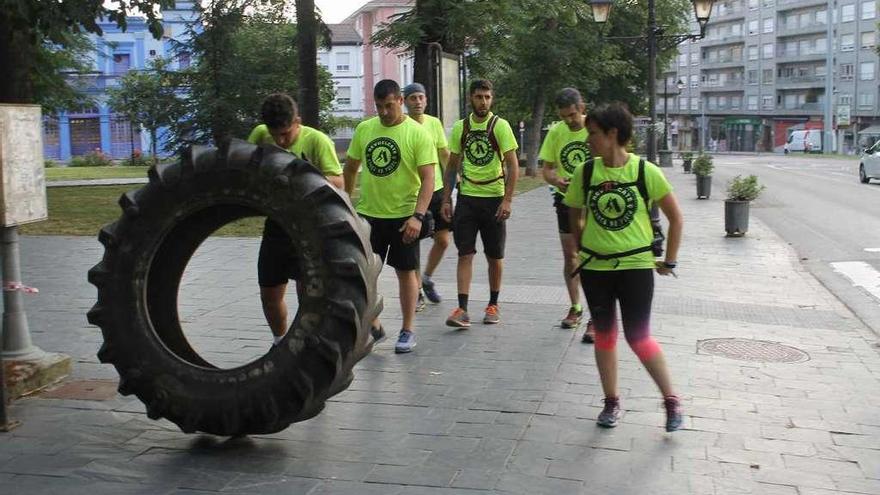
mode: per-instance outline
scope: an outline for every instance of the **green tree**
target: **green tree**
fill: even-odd
[[[283,4],[268,4],[258,1],[216,0],[199,5],[201,22],[190,30],[190,41],[175,47],[175,51],[186,51],[191,53],[195,62],[188,70],[181,72],[181,86],[187,93],[185,108],[170,130],[170,146],[175,147],[198,143],[220,143],[233,137],[244,138],[259,121],[259,111],[262,100],[272,92],[283,92],[293,95],[298,95],[298,52],[296,44],[296,26],[283,19]],[[322,69],[318,73],[318,91],[322,128],[328,132],[329,112],[335,94],[329,73]]]
[[[145,71],[129,71],[119,82],[119,86],[109,90],[109,105],[115,112],[126,116],[132,125],[141,126],[147,131],[151,139],[151,153],[154,163],[157,159],[157,139],[159,130],[170,125],[177,120],[184,101],[177,95],[177,86],[175,80],[175,74],[167,70],[168,60],[157,58],[151,62],[149,69]]]
[[[0,66],[7,68],[7,73],[0,80],[0,103],[31,103],[36,102],[40,81],[35,75],[44,41],[63,47],[68,46],[74,41],[70,33],[103,33],[95,20],[105,17],[125,30],[127,12],[131,9],[136,9],[144,14],[151,33],[158,38],[162,33],[161,19],[157,16],[158,8],[173,6],[173,0],[131,0],[105,4],[104,0],[68,0],[60,1],[0,0]]]
[[[76,108],[93,105],[93,99],[86,93],[90,80],[89,73],[93,71],[91,57],[94,52],[94,45],[84,33],[61,33],[66,42],[58,44],[45,40],[39,46],[33,68],[32,78],[33,86],[33,103],[41,105],[46,112],[53,113],[70,108]]]

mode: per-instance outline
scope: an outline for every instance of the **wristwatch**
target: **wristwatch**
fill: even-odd
[[[664,261],[663,263],[662,261],[663,266],[668,269],[675,269],[677,265],[677,262],[668,262]]]
[[[420,222],[424,222],[425,218],[425,216],[423,213],[415,212],[412,215],[412,217],[420,221]]]

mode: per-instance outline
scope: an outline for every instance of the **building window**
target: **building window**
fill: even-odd
[[[874,93],[860,93],[858,100],[858,106],[860,109],[864,109],[873,107],[874,103]]]
[[[748,70],[747,73],[747,83],[752,85],[757,84],[758,84],[758,71],[756,70]]]
[[[855,4],[849,4],[847,5],[841,5],[841,22],[849,22],[854,20],[855,16]]]
[[[741,109],[742,101],[742,97],[740,96],[732,96],[730,100],[731,101],[730,106],[731,109],[737,109],[735,110]]]
[[[816,65],[818,66],[814,66],[814,72],[815,76],[823,77],[827,74],[826,67],[825,65]]]
[[[709,96],[707,100],[707,106],[709,110],[716,110],[718,105],[718,100],[717,96]]]
[[[859,80],[864,81],[874,80],[875,65],[874,62],[861,62],[860,67]]]
[[[861,4],[861,20],[870,20],[876,18],[876,4],[875,0],[870,0]]]
[[[841,45],[840,46],[840,51],[850,51],[854,50],[854,46],[855,42],[854,34],[850,33],[851,34],[842,34],[840,40]]]
[[[763,3],[763,7],[771,7],[775,4],[774,0],[763,0],[762,5]]]
[[[700,86],[700,82],[699,75],[691,75],[690,78],[690,87],[693,88],[699,88]]]
[[[763,69],[762,76],[762,80],[763,84],[773,84],[773,69]]]
[[[318,64],[326,69],[329,69],[329,53],[327,52],[319,52],[318,55]]]
[[[762,55],[764,59],[769,59],[774,57],[774,54],[775,48],[773,43],[767,43],[769,44],[764,44],[762,48]]]
[[[876,34],[873,30],[869,32],[865,32],[861,33],[861,42],[860,44],[862,49],[869,48],[873,48],[876,43]]]
[[[839,94],[838,97],[838,104],[841,105],[851,105],[853,101],[853,98],[851,94]]]
[[[841,81],[852,81],[854,76],[854,64],[841,64],[839,67],[839,73]]]
[[[190,53],[186,52],[180,52],[178,55],[178,65],[181,70],[189,68],[191,64],[191,57]]]
[[[749,46],[748,49],[748,60],[757,60],[758,58],[758,47],[756,46]]]
[[[774,97],[771,95],[763,95],[762,98],[762,109],[765,110],[770,110],[774,109]]]
[[[754,35],[759,33],[759,21],[757,20],[750,20],[748,26],[748,34],[750,35]]]
[[[682,111],[687,110],[688,106],[688,102],[689,98],[685,97],[679,97],[679,99],[678,104],[679,102],[678,109]]]
[[[699,52],[691,52],[690,55],[691,66],[695,66],[699,65],[700,56]]]
[[[351,87],[345,86],[341,86],[337,88],[336,95],[336,102],[338,106],[342,107],[346,107],[351,105]]]
[[[686,67],[688,64],[688,54],[684,53],[683,53],[679,55],[679,66],[682,67]]]
[[[336,54],[336,71],[341,72],[348,72],[350,69],[350,52],[340,52]]]
[[[774,30],[774,23],[775,19],[771,17],[772,18],[765,18],[763,21],[763,33],[772,33]]]
[[[828,42],[826,38],[817,38],[815,41],[815,48],[813,52],[817,54],[822,54],[826,53],[827,49],[827,44]]]
[[[129,71],[131,65],[130,58],[130,54],[113,54],[113,74],[124,74]]]
[[[690,109],[693,110],[699,110],[700,99],[697,97],[692,97],[690,103]]]
[[[747,101],[747,110],[758,110],[758,96],[748,96]]]
[[[748,6],[749,10],[757,10],[759,7],[759,0],[748,0]]]
[[[816,22],[819,24],[825,24],[827,21],[827,11],[825,10],[820,10],[815,13]]]

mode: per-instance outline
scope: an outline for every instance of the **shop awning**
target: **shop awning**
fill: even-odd
[[[876,135],[880,136],[880,125],[872,125],[858,132],[859,135]]]
[[[729,116],[724,119],[723,124],[726,125],[761,125],[763,119],[755,117],[737,117]]]

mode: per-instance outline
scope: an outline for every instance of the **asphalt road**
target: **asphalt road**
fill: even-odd
[[[755,174],[767,188],[759,199],[752,204],[752,214],[764,222],[794,247],[807,268],[870,327],[880,336],[880,181],[862,185],[858,179],[858,160],[817,156],[764,154],[760,155],[720,155],[715,157],[716,168],[713,179],[713,196],[724,197],[727,181],[735,175]]]

